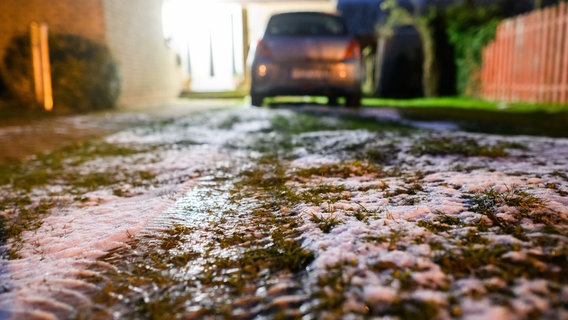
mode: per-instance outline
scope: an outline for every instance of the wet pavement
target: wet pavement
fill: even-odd
[[[193,100],[181,99],[163,105],[130,110],[117,110],[81,115],[48,117],[35,120],[28,118],[22,120],[0,121],[0,163],[10,162],[27,158],[79,142],[94,138],[98,138],[129,127],[145,125],[157,120],[165,121],[187,115],[193,112],[219,108],[233,107],[243,102],[238,100],[224,99]],[[420,128],[447,131],[456,131],[461,130],[474,132],[517,135],[528,135],[558,137],[568,137],[568,113],[554,114],[543,113],[529,114],[510,114],[486,111],[442,108],[365,108],[356,110],[313,105],[285,105],[273,106],[273,108],[290,108],[298,111],[328,116],[365,118],[381,122],[390,122]]]
[[[191,100],[181,99],[157,106],[145,107],[133,110],[115,110],[78,115],[43,117],[36,119],[28,117],[21,119],[12,119],[8,121],[0,121],[0,163],[11,162],[26,159],[33,156],[94,138],[100,138],[129,127],[140,126],[157,121],[164,121],[177,118],[198,111],[235,106],[237,104],[236,100]]]
[[[566,317],[568,282],[564,274],[568,252],[568,141],[564,139],[473,134],[461,132],[449,122],[407,121],[391,109],[355,111],[313,106],[294,108],[317,117],[278,108],[266,109],[196,102],[192,110],[184,103],[146,113],[125,113],[111,118],[68,118],[71,128],[101,127],[102,143],[67,153],[62,161],[32,161],[13,176],[29,182],[0,185],[3,218],[47,208],[39,226],[26,232],[10,245],[19,255],[1,263],[0,319],[223,319],[327,318],[364,319],[375,317],[410,319],[529,318],[562,319]],[[371,122],[349,119],[360,112]]]

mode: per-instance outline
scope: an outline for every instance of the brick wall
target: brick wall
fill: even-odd
[[[122,79],[122,93],[119,104],[127,107],[148,106],[163,102],[176,97],[181,89],[181,69],[178,65],[175,53],[167,47],[163,36],[161,18],[161,0],[104,0],[105,21],[107,42],[119,65]]]

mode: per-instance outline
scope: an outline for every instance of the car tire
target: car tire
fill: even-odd
[[[328,96],[328,100],[327,105],[330,106],[337,106],[338,104],[338,97],[336,96]]]
[[[345,102],[346,107],[355,108],[359,108],[361,105],[361,94],[359,93],[355,93],[357,94],[353,94],[346,97],[346,104]]]
[[[252,106],[261,107],[263,103],[264,97],[260,95],[256,94],[251,94],[251,104]]]

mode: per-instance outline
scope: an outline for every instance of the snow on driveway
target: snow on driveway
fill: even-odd
[[[447,131],[346,129],[338,119],[319,117],[325,128],[293,133],[285,149],[280,150],[277,165],[286,171],[286,186],[298,194],[313,193],[289,208],[299,221],[297,242],[315,254],[302,290],[314,299],[301,309],[308,316],[358,318],[369,316],[420,316],[424,318],[505,319],[537,318],[568,319],[568,261],[568,140],[524,136],[512,137]],[[199,179],[218,168],[254,164],[263,156],[281,149],[279,131],[273,127],[277,120],[293,124],[298,115],[290,111],[242,107],[205,113],[119,132],[104,139],[106,144],[127,146],[144,150],[131,154],[96,157],[84,162],[67,161],[68,173],[79,175],[99,173],[119,176],[125,171],[152,173],[153,184],[124,181],[78,194],[69,194],[69,187],[54,181],[28,191],[32,205],[48,198],[55,203],[39,229],[23,233],[16,259],[3,261],[1,269],[0,318],[35,319],[66,318],[77,314],[78,309],[92,304],[89,292],[94,286],[81,278],[97,274],[89,267],[108,251],[123,246],[157,219],[166,215],[199,183]],[[10,184],[0,188],[3,199],[20,190]],[[19,211],[5,204],[2,215],[9,217]],[[323,187],[329,195],[319,194]]]

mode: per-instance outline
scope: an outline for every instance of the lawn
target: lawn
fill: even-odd
[[[449,108],[472,109],[491,111],[496,111],[520,113],[543,112],[555,112],[564,113],[568,112],[568,105],[554,104],[531,103],[521,102],[508,103],[495,101],[490,101],[472,98],[462,97],[446,97],[424,98],[404,99],[371,98],[363,98],[362,102],[363,106],[370,107],[382,106],[399,107],[406,107]]]

